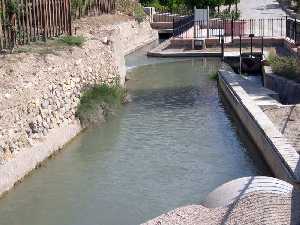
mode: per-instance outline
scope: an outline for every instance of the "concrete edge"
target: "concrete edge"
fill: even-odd
[[[168,53],[164,52],[151,52],[151,51],[147,53],[147,56],[152,57],[162,57],[160,58],[169,57],[222,57],[222,55],[221,53],[211,52],[171,52],[173,53],[169,52]]]
[[[233,72],[222,68],[219,72],[219,86],[235,112],[250,135],[258,147],[264,158],[275,175],[279,178],[289,182],[299,184],[300,182],[300,160],[299,155],[294,148],[294,147],[289,144],[286,139],[276,128],[269,118],[265,114],[248,95],[244,89],[234,80],[234,76],[238,76]]]
[[[170,45],[171,41],[172,40],[168,39],[160,44],[155,48],[147,52],[147,56],[152,57],[166,58],[168,57],[172,58],[181,57],[222,57],[222,53],[220,52],[198,52],[194,50],[190,50],[185,52],[180,51],[176,51],[176,49],[175,48],[173,52],[165,52],[164,49]]]
[[[74,120],[71,124],[67,124],[63,127],[57,128],[50,130],[49,134],[39,142],[32,145],[32,147],[24,149],[14,154],[12,159],[8,160],[4,165],[0,165],[0,196],[1,196],[12,188],[13,188],[15,184],[19,182],[32,171],[41,163],[52,155],[57,151],[63,148],[63,146],[69,142],[80,133],[83,129],[80,124],[79,120]]]

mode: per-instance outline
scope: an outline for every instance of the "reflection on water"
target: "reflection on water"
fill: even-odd
[[[133,65],[135,57],[138,65],[145,65],[130,70],[128,88],[133,101],[127,105],[113,118],[99,128],[90,129],[73,141],[53,160],[48,161],[45,166],[35,172],[0,201],[0,211],[1,225],[96,225],[136,225],[176,207],[200,203],[210,191],[224,182],[243,176],[266,174],[266,168],[254,163],[253,157],[245,144],[237,134],[236,128],[228,116],[220,99],[216,82],[209,80],[209,74],[218,69],[219,61],[215,59],[192,59],[181,61],[164,60],[164,63],[156,64],[153,58],[150,64],[147,58],[129,56],[128,65]],[[255,152],[255,146],[251,145],[251,150]]]

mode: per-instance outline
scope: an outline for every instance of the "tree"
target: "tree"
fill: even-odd
[[[225,2],[225,0],[216,0],[217,10],[219,14],[220,12],[220,6],[224,4]]]

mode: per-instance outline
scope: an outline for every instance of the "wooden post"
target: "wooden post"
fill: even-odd
[[[68,29],[69,27],[68,33],[71,37],[72,34],[72,25],[71,10],[71,0],[68,0]]]
[[[43,38],[46,43],[47,40],[47,28],[46,13],[46,7],[45,0],[43,0],[41,1],[42,5],[42,18],[43,34]]]

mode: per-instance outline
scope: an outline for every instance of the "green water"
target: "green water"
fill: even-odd
[[[237,124],[220,97],[216,82],[209,79],[209,74],[217,70],[220,62],[216,59],[164,60],[147,59],[140,51],[126,58],[131,69],[128,73],[130,80],[127,85],[133,102],[124,106],[121,111],[101,127],[87,130],[65,147],[65,149],[26,179],[0,200],[0,225],[137,225],[176,207],[192,204],[199,204],[209,192],[222,183],[239,177],[253,175],[263,175],[268,173],[256,151],[255,147]]]

